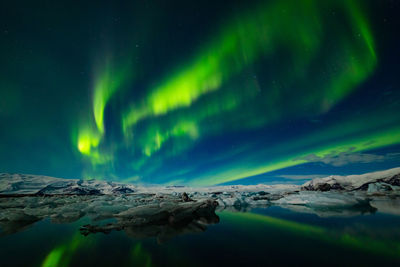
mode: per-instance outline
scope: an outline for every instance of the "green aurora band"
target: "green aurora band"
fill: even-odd
[[[55,266],[62,267],[66,267],[70,265],[70,262],[75,252],[79,249],[81,249],[90,245],[93,245],[93,238],[86,238],[79,233],[76,233],[70,240],[63,244],[58,246],[51,250],[44,260],[41,265],[43,267],[51,267]]]
[[[322,242],[337,245],[341,247],[348,247],[371,253],[398,258],[400,255],[400,244],[396,241],[379,240],[373,239],[367,236],[362,236],[354,234],[342,233],[339,231],[332,231],[323,227],[313,225],[270,216],[251,213],[243,213],[221,212],[220,215],[223,220],[234,224],[240,226],[241,229],[254,229],[254,227],[260,227],[260,231],[265,231],[265,226],[272,228],[293,232],[291,233],[308,238],[318,240]]]
[[[98,236],[84,236],[78,232],[69,240],[57,246],[50,251],[42,262],[41,267],[63,267],[72,266],[71,262],[76,256],[76,251],[86,251],[89,255],[92,250],[97,247],[101,240]],[[130,266],[146,266],[148,267],[153,266],[152,261],[151,254],[144,249],[141,242],[138,242],[132,246],[131,253],[128,253],[128,261]]]
[[[104,138],[105,131],[104,120],[104,113],[107,104],[113,95],[124,86],[127,82],[133,78],[133,74],[132,67],[127,63],[121,64],[120,66],[115,64],[111,56],[108,56],[103,64],[103,68],[98,70],[95,75],[95,80],[92,95],[92,113],[88,116],[84,116],[86,119],[82,121],[74,133],[72,140],[77,147],[80,153],[88,158],[92,167],[108,164],[113,160],[111,153],[103,151],[98,147]],[[89,178],[91,170],[88,170],[90,171],[84,175]]]
[[[400,245],[398,241],[381,239],[373,239],[367,236],[354,233],[350,234],[339,230],[331,230],[324,227],[314,225],[270,216],[252,213],[233,212],[223,211],[218,214],[223,221],[232,225],[240,231],[244,229],[253,229],[255,234],[260,231],[277,230],[288,231],[298,236],[319,241],[324,243],[353,248],[361,251],[398,258],[400,257]],[[65,242],[57,246],[48,253],[41,265],[42,267],[59,266],[70,266],[72,260],[76,257],[75,252],[80,251],[90,251],[100,245],[102,241],[98,236],[82,236],[79,232]],[[141,242],[135,242],[132,246],[128,261],[131,265],[148,266],[152,266],[152,257],[150,253],[145,250]]]
[[[328,145],[318,145],[322,135],[325,138],[329,137],[333,139],[339,135],[323,135],[323,132],[319,132],[314,135],[288,143],[284,145],[279,145],[279,147],[267,149],[261,153],[257,153],[239,162],[232,161],[229,165],[219,170],[212,169],[210,173],[205,172],[200,176],[196,177],[196,180],[192,181],[192,185],[204,186],[210,184],[225,183],[289,167],[298,165],[309,162],[306,156],[314,155],[320,158],[327,156],[335,156],[345,152],[360,152],[385,147],[391,145],[400,143],[400,127],[383,131],[379,130],[374,133],[352,137],[347,137],[339,141],[335,141],[329,140]],[[263,158],[266,154],[274,152],[274,149],[278,150],[282,153],[287,152],[286,157],[277,158],[267,163],[263,162],[257,162],[256,158]],[[170,184],[184,182],[183,180],[170,181]],[[302,152],[290,155],[291,151],[302,151]],[[312,147],[312,149],[307,149],[307,147]],[[215,176],[219,177],[216,180]]]
[[[346,3],[344,7],[347,16],[354,30],[353,34],[360,33],[360,40],[353,41],[347,38],[336,44],[339,48],[338,55],[341,60],[338,73],[332,78],[321,80],[310,78],[316,74],[308,71],[314,65],[312,59],[321,58],[317,51],[322,49],[323,32],[329,30],[321,28],[325,21],[319,16],[327,8],[332,6],[333,2],[319,4],[313,1],[291,2],[282,1],[273,5],[268,5],[239,18],[224,28],[219,36],[188,65],[172,74],[157,88],[151,89],[147,98],[132,106],[122,119],[124,132],[128,138],[138,130],[133,127],[141,120],[149,118],[151,125],[143,134],[135,145],[141,147],[145,155],[149,156],[160,149],[162,144],[172,138],[179,139],[184,136],[194,139],[198,136],[199,129],[203,131],[202,136],[210,134],[210,130],[204,123],[207,119],[214,118],[247,109],[247,116],[243,121],[238,119],[228,126],[254,128],[282,118],[285,112],[277,104],[286,100],[290,90],[300,90],[293,85],[301,87],[305,91],[296,100],[298,108],[293,108],[293,114],[297,113],[303,106],[313,107],[313,112],[318,113],[326,112],[336,103],[352,92],[372,71],[376,63],[376,56],[373,47],[372,36],[360,11],[354,4]],[[284,78],[286,85],[282,88],[272,88],[260,93],[257,84],[251,87],[247,85],[223,88],[223,84],[228,82],[234,75],[244,70],[260,58],[273,57],[273,53],[282,49],[289,55],[290,62],[275,74]],[[262,107],[249,108],[247,104],[256,98],[263,98],[259,102]],[[194,101],[200,101],[202,96],[205,100],[197,107],[193,107]],[[326,64],[337,64],[330,62],[333,58],[327,57]],[[171,116],[172,125],[164,126]],[[160,122],[151,119],[163,115]],[[214,91],[224,89],[224,92],[218,95]],[[178,109],[182,112],[172,112]],[[327,68],[325,72],[332,72]]]
[[[292,2],[282,1],[273,5],[268,5],[243,16],[222,30],[222,34],[208,45],[191,63],[175,72],[156,88],[151,90],[150,94],[138,107],[133,106],[127,115],[123,115],[123,122],[124,130],[146,117],[163,115],[175,109],[187,107],[202,96],[210,93],[221,88],[224,82],[253,63],[263,55],[269,55],[277,51],[281,47],[288,49],[287,53],[293,53],[294,63],[293,69],[296,73],[297,78],[306,75],[305,70],[321,45],[323,31],[321,14],[323,10],[332,5],[334,1],[327,1],[322,5],[314,1],[304,1]],[[351,54],[346,56],[343,72],[325,89],[326,93],[325,97],[334,103],[343,98],[372,71],[376,60],[372,37],[365,20],[356,6],[352,2],[346,3],[344,7],[355,31],[360,33],[362,45],[366,48],[360,50],[364,53],[359,56],[360,45],[343,45]]]
[[[104,112],[107,106],[116,95],[124,96],[123,86],[134,83],[130,64],[111,64],[109,60],[95,78],[90,118],[83,121],[73,135],[74,144],[85,160],[90,163],[84,176],[93,177],[97,174],[110,175],[121,151],[128,151],[131,156],[131,176],[137,181],[142,176],[151,176],[151,172],[160,167],[165,159],[173,158],[188,150],[201,140],[221,134],[261,128],[291,118],[317,117],[328,113],[339,103],[354,92],[373,72],[377,64],[377,58],[373,36],[360,1],[327,1],[305,0],[301,1],[273,1],[235,16],[219,29],[215,37],[206,42],[190,61],[178,67],[146,91],[145,96],[124,107],[119,115],[123,141],[113,140],[113,145],[109,146],[105,132]],[[174,183],[178,182],[199,185],[219,184],[309,162],[306,156],[311,154],[322,157],[348,151],[365,151],[400,143],[400,128],[391,126],[398,121],[397,116],[389,123],[385,111],[379,111],[379,118],[361,122],[359,117],[347,116],[334,125],[318,129],[309,134],[257,153],[238,164],[234,160],[227,166],[221,166],[198,175],[190,175],[191,169],[183,170],[179,173],[170,173],[170,177],[140,182]],[[325,17],[333,9],[339,11],[334,24]],[[278,155],[272,160],[258,160],[265,154]],[[267,85],[261,85],[258,76],[268,81]],[[258,66],[262,62],[264,66],[261,73]],[[249,153],[244,146],[240,153]],[[218,161],[218,154],[209,159]],[[228,155],[235,151],[223,151]],[[371,113],[364,116],[377,116]],[[248,75],[255,72],[260,75]]]

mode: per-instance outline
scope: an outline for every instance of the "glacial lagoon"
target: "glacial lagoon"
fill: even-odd
[[[156,232],[151,236],[143,236],[131,229],[113,230],[107,233],[91,233],[86,235],[82,234],[82,226],[93,222],[87,216],[70,223],[55,223],[47,219],[25,226],[21,225],[15,226],[18,232],[5,234],[3,224],[0,240],[0,255],[2,266],[268,266],[301,265],[346,266],[394,266],[400,264],[400,217],[379,212],[370,212],[354,216],[321,217],[315,214],[300,213],[280,207],[271,206],[242,211],[233,209],[217,210],[216,214],[219,219],[208,225],[203,224],[198,227],[177,227],[171,235],[162,237]],[[98,225],[112,223],[112,219],[94,222]]]

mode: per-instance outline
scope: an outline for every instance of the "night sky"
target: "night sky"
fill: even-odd
[[[399,22],[400,2],[393,0],[348,0],[192,1],[153,1],[3,1],[0,5],[0,172],[39,174],[67,178],[91,178],[147,184],[201,185],[271,183],[299,183],[305,179],[334,174],[356,174],[400,166],[400,83],[399,73],[400,51]]]

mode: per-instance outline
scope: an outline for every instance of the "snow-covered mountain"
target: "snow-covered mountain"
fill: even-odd
[[[381,171],[373,172],[360,175],[338,176],[331,176],[323,178],[317,178],[310,181],[306,183],[302,186],[303,189],[308,190],[327,191],[336,189],[337,190],[357,190],[355,189],[367,190],[369,186],[375,183],[383,183],[389,186],[400,186],[400,167]]]
[[[135,186],[130,184],[125,184],[96,180],[63,179],[45,176],[18,174],[8,174],[4,173],[0,175],[0,194],[5,195],[17,195],[21,194],[28,195],[96,195],[120,193],[133,193],[135,190]]]
[[[219,210],[245,211],[257,207],[277,206],[299,212],[312,213],[321,216],[350,216],[379,211],[392,214],[399,214],[400,198],[400,167],[389,170],[358,175],[344,176],[333,176],[315,179],[301,186],[295,185],[251,185],[245,186],[239,185],[204,187],[200,188],[165,186],[140,186],[95,180],[64,179],[44,176],[16,174],[0,174],[0,226],[11,233],[38,220],[46,218],[59,222],[72,222],[84,216],[88,216],[95,220],[116,218],[122,223],[114,226],[118,228],[123,227],[128,223],[122,219],[126,214],[147,222],[153,222],[161,214],[171,214],[171,218],[165,218],[168,222],[176,217],[176,213],[182,210],[189,213],[196,212],[211,211],[210,219],[217,204]],[[97,230],[87,227],[88,232]]]
[[[338,176],[334,175],[323,178],[316,178],[306,183],[302,186],[292,185],[265,185],[263,184],[242,186],[244,185],[201,187],[202,188],[183,187],[151,186],[147,187],[99,180],[64,179],[38,175],[10,174],[4,173],[0,174],[0,195],[16,195],[20,194],[29,195],[91,195],[114,194],[123,194],[137,192],[146,193],[196,192],[202,193],[225,192],[251,192],[266,191],[274,193],[279,193],[283,191],[289,191],[304,190],[308,191],[353,190],[367,190],[379,183],[380,186],[387,187],[400,186],[400,167],[387,170],[374,172],[360,175]]]

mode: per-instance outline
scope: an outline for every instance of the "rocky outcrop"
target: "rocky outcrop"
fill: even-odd
[[[313,213],[319,216],[349,216],[379,211],[397,214],[396,206],[400,198],[400,168],[385,171],[349,176],[332,176],[312,180],[302,186],[294,185],[238,185],[195,188],[179,186],[169,187],[158,186],[144,187],[103,181],[91,180],[62,179],[42,176],[0,174],[0,226],[3,234],[13,233],[24,229],[37,221],[49,218],[52,222],[67,223],[75,221],[83,217],[89,217],[93,222],[105,219],[116,219],[115,223],[103,226],[87,225],[82,228],[82,233],[108,232],[112,230],[123,230],[137,237],[143,233],[147,235],[163,232],[159,237],[163,240],[170,236],[189,231],[201,231],[209,223],[214,223],[218,221],[215,210],[246,211],[259,207],[277,206],[302,212]]]
[[[0,174],[0,196],[36,195],[39,196],[62,195],[93,195],[116,194],[129,194],[134,193],[136,188],[134,185],[95,180],[64,179],[37,175],[11,174]]]
[[[117,222],[101,226],[93,225],[83,225],[80,230],[83,235],[87,235],[91,233],[108,233],[113,230],[119,231],[124,230],[130,235],[144,237],[157,237],[158,241],[161,243],[173,236],[189,232],[206,231],[206,224],[219,223],[219,217],[215,214],[215,210],[218,205],[216,201],[209,199],[208,200],[177,203],[173,204],[165,202],[155,205],[148,205],[135,207],[115,215]]]
[[[342,190],[350,191],[355,190],[368,190],[370,184],[382,183],[386,184],[390,186],[400,186],[400,167],[392,169],[360,175],[340,176],[332,176],[321,178],[314,179],[304,184],[301,188],[302,190],[313,191],[319,191]],[[383,189],[383,186],[379,187]]]

